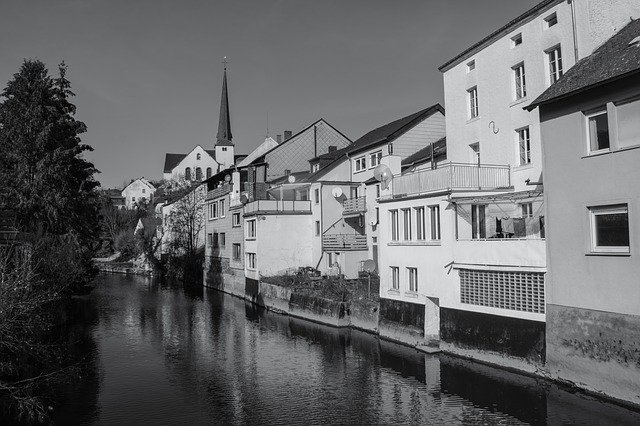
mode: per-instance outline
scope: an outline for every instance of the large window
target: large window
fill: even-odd
[[[531,163],[531,151],[530,134],[529,127],[528,127],[517,130],[517,134],[519,147],[519,157],[520,165],[526,165]]]
[[[434,205],[429,207],[430,215],[431,239],[439,241],[441,239],[440,224],[440,205]]]
[[[589,209],[591,233],[591,251],[595,253],[629,253],[630,249],[628,206],[624,204],[617,205],[590,207]]]
[[[391,240],[394,241],[398,241],[399,237],[398,216],[398,211],[396,210],[390,210],[391,235]]]
[[[415,207],[416,225],[416,240],[425,240],[426,238],[425,233],[426,235],[425,228],[425,207]]]
[[[520,63],[512,68],[513,72],[515,87],[515,99],[517,100],[525,97],[526,93],[525,72],[524,63]]]
[[[369,168],[373,168],[379,165],[382,157],[382,151],[376,151],[378,152],[371,153],[370,156],[370,163]]]
[[[561,50],[560,46],[556,46],[547,52],[547,60],[549,68],[549,83],[552,84],[559,80],[563,73],[562,59]]]
[[[412,292],[417,292],[418,290],[418,273],[417,268],[412,267],[408,267],[407,270],[408,279],[409,291]]]
[[[354,168],[355,172],[358,172],[366,169],[366,157],[364,156],[357,158],[354,161]]]
[[[589,152],[596,152],[609,150],[610,146],[608,122],[608,115],[606,109],[604,109],[599,111],[587,114],[586,113],[587,125],[587,129],[589,148]]]
[[[468,92],[469,108],[469,118],[471,119],[476,117],[479,115],[478,102],[477,91],[477,87],[473,87],[466,92]]]
[[[406,241],[410,241],[412,238],[412,226],[411,209],[404,209],[402,210],[403,214],[403,239]]]
[[[232,252],[233,260],[238,261],[240,260],[241,256],[241,245],[238,243],[233,243],[232,248]]]
[[[255,270],[256,268],[256,254],[254,253],[247,253],[247,268],[250,269]]]
[[[253,219],[247,221],[247,238],[256,238],[256,221],[257,220]]]
[[[472,239],[482,239],[486,238],[485,213],[486,205],[472,205],[471,211],[472,215]]]
[[[393,266],[390,267],[391,273],[391,277],[392,289],[397,290],[399,290],[399,267]]]

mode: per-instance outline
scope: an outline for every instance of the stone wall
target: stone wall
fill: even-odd
[[[380,301],[379,326],[379,333],[381,337],[415,346],[416,345],[422,345],[426,343],[424,337],[425,306],[421,304],[413,303],[397,300],[381,298]]]

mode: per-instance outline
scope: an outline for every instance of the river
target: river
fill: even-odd
[[[285,424],[333,423],[508,424],[528,423],[640,424],[640,413],[561,388],[554,384],[444,355],[428,355],[360,331],[332,328],[259,309],[237,298],[212,290],[200,288],[188,290],[146,278],[103,274],[92,294],[79,300],[74,316],[76,335],[85,337],[73,341],[73,348],[89,367],[83,377],[58,390],[53,412],[54,422],[61,424],[186,424],[191,425],[220,423]]]

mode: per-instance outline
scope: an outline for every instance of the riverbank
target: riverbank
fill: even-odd
[[[154,272],[151,270],[140,268],[135,266],[133,262],[103,262],[94,260],[94,264],[100,272],[109,273],[132,275],[149,276],[155,276]]]

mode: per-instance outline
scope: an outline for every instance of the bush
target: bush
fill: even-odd
[[[134,229],[126,229],[118,233],[114,241],[114,246],[116,250],[120,252],[120,260],[128,260],[138,255],[139,251],[136,239],[134,233]]]

